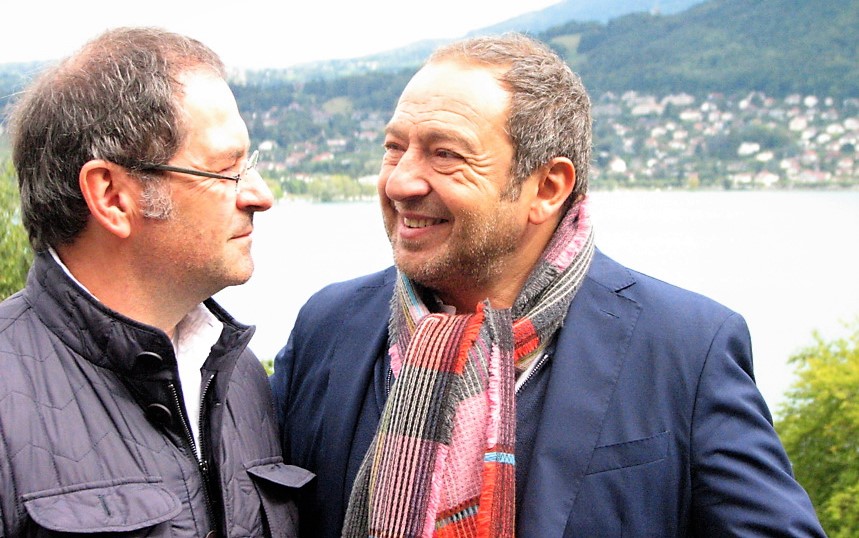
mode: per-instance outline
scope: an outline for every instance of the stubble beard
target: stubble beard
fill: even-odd
[[[502,206],[498,211],[493,211],[487,216],[469,212],[460,216],[461,227],[449,240],[439,255],[431,259],[420,261],[410,260],[408,253],[403,251],[392,236],[393,227],[386,224],[396,266],[411,280],[442,295],[455,295],[458,290],[483,288],[503,275],[505,264],[516,251],[518,234],[515,224],[506,208]]]

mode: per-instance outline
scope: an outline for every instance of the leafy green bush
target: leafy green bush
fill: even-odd
[[[27,273],[32,262],[33,256],[25,229],[21,223],[20,210],[16,177],[14,170],[10,162],[0,162],[0,301],[22,288],[26,281]]]
[[[797,368],[797,380],[787,394],[786,401],[779,410],[776,427],[794,466],[796,478],[807,490],[828,535],[833,538],[859,537],[859,426],[859,318],[850,327],[850,336],[825,342],[818,333],[814,335],[815,343],[801,351],[789,360]]]

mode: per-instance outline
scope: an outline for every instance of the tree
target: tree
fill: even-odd
[[[786,395],[786,401],[779,410],[776,428],[793,463],[796,478],[806,489],[829,536],[833,538],[859,537],[859,425],[859,317],[849,328],[850,336],[825,342],[818,333],[814,335],[815,343],[791,357],[790,362],[796,366],[797,380]]]
[[[0,301],[24,287],[28,270],[32,262],[33,257],[26,232],[21,222],[20,209],[16,178],[11,162],[0,162]]]

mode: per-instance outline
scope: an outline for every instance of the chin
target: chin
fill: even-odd
[[[226,286],[235,286],[245,284],[251,277],[254,270],[254,266],[252,262],[249,261],[244,263],[234,265],[230,271],[223,276],[225,276]]]
[[[435,266],[419,262],[402,262],[398,260],[395,263],[399,271],[401,272],[412,281],[417,283],[427,288],[436,289],[448,279],[438,273],[442,272]]]

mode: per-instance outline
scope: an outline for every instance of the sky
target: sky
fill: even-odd
[[[433,0],[429,2],[394,2],[387,0],[246,0],[242,2],[216,2],[212,0],[149,0],[134,2],[122,2],[115,0],[11,0],[2,7],[3,22],[0,32],[0,63],[52,60],[67,56],[89,40],[109,28],[120,26],[157,26],[199,39],[220,55],[228,67],[244,68],[283,67],[316,60],[357,57],[398,48],[423,39],[460,37],[469,31],[491,25],[530,11],[540,10],[560,0]]]

